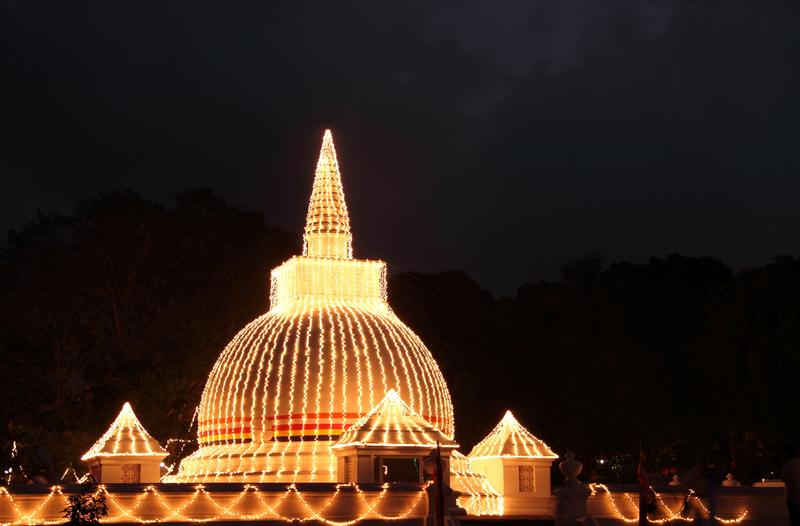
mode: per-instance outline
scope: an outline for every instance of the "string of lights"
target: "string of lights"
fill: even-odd
[[[421,516],[427,510],[427,485],[410,496],[410,501],[404,509],[394,514],[382,513],[379,508],[389,489],[389,485],[383,485],[375,497],[368,497],[368,493],[355,483],[336,484],[332,494],[315,510],[305,493],[291,483],[281,495],[267,497],[264,491],[251,484],[245,484],[240,492],[227,504],[223,503],[202,485],[195,486],[194,491],[178,505],[171,504],[169,499],[154,486],[148,486],[133,497],[133,503],[129,505],[122,504],[122,494],[111,493],[105,485],[99,485],[93,496],[105,494],[109,507],[109,515],[103,518],[101,522],[135,522],[144,524],[176,521],[197,523],[224,520],[279,520],[285,522],[299,522],[318,521],[330,526],[349,526],[365,519],[376,519],[391,521],[405,519],[416,512]],[[0,506],[6,503],[10,504],[15,516],[14,520],[0,523],[4,526],[63,524],[63,518],[60,512],[67,504],[67,500],[60,486],[52,486],[49,494],[30,511],[23,510],[14,496],[5,487],[0,487]],[[340,496],[342,489],[350,489],[355,493],[361,509],[354,510],[352,518],[343,521],[326,517],[326,513]],[[305,513],[301,514],[286,514],[279,508],[292,496],[296,497]],[[187,511],[201,499],[209,503],[214,509],[214,513],[199,513],[195,517]],[[162,511],[158,516],[141,510],[148,499],[154,499]],[[248,512],[238,509],[246,497],[253,497],[259,508]],[[56,515],[42,513],[47,507],[59,509]],[[54,499],[58,499],[57,506],[52,505]],[[426,507],[420,506],[424,498]],[[130,500],[130,493],[125,497]]]
[[[425,447],[434,448],[438,444],[443,448],[454,448],[458,445],[418,414],[400,398],[396,391],[390,389],[383,400],[342,434],[339,439],[331,448],[336,449],[357,446],[404,447]]]
[[[705,515],[705,519],[711,518],[712,514],[706,506],[690,488],[683,505],[676,512],[670,509],[659,494],[653,491],[656,496],[656,502],[663,511],[665,516],[654,518],[648,516],[648,523],[661,524],[674,521],[695,522],[699,517],[687,515],[686,510],[688,503],[695,503]],[[634,498],[628,493],[622,493],[628,504],[635,512],[631,518],[623,514],[613,494],[605,484],[593,483],[589,485],[592,495],[596,495],[598,490],[602,490],[609,497],[609,501],[614,514],[617,518],[627,523],[634,523],[639,521],[639,508]],[[713,516],[714,520],[724,524],[738,524],[745,520],[748,514],[747,509],[736,518],[724,518]]]
[[[542,440],[536,437],[520,424],[509,410],[491,432],[473,448],[469,455],[469,459],[510,458],[550,458],[554,459],[558,457]]]
[[[67,501],[61,490],[61,486],[53,486],[49,494],[30,511],[25,511],[18,506],[17,499],[4,487],[0,487],[0,503],[9,501],[17,518],[15,521],[3,523],[3,526],[7,525],[28,524],[52,524],[63,523],[63,518],[60,513],[57,519],[45,519],[41,517],[42,511],[50,504],[53,499],[58,498],[63,502],[62,508],[67,505]]]
[[[146,430],[139,421],[132,409],[131,404],[126,401],[120,412],[109,428],[91,448],[82,456],[81,460],[88,460],[100,456],[104,457],[125,456],[157,456],[164,457],[167,453],[160,445]]]
[[[12,441],[12,445],[10,457],[10,465],[4,471],[6,484],[11,483],[15,471],[20,474],[21,478],[26,480],[28,477],[24,469],[19,461],[19,455],[16,441]]]

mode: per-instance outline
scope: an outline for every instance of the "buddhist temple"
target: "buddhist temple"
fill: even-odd
[[[243,328],[224,349],[208,378],[199,407],[198,450],[182,462],[178,471],[168,481],[195,482],[205,481],[272,482],[337,481],[337,460],[331,448],[348,428],[370,412],[391,390],[420,417],[448,438],[454,435],[453,409],[448,388],[436,362],[421,340],[392,311],[387,301],[385,262],[354,259],[350,221],[332,134],[328,129],[324,135],[314,179],[303,240],[303,253],[272,269],[270,283],[270,310]]]

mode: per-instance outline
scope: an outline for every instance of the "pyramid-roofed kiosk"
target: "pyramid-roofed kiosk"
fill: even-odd
[[[97,481],[103,483],[150,483],[159,482],[161,475],[161,462],[169,453],[150,435],[137,418],[130,404],[126,402],[118,415],[106,432],[99,439],[81,458],[89,465],[90,471]]]
[[[471,465],[475,471],[484,475],[495,489],[503,496],[504,514],[536,513],[551,514],[550,467],[553,461],[558,457],[543,441],[532,434],[516,420],[511,411],[507,411],[502,419],[486,437],[474,447],[468,456]]]
[[[303,252],[272,270],[270,284],[270,310],[243,328],[224,349],[209,375],[200,403],[198,417],[198,450],[182,461],[178,474],[164,479],[171,481],[225,481],[272,482],[337,481],[337,461],[330,448],[346,430],[371,410],[391,388],[419,415],[449,437],[454,435],[453,410],[447,386],[435,360],[420,339],[392,311],[387,302],[385,262],[353,259],[350,223],[337,157],[329,129],[324,135],[315,174],[303,240]]]
[[[414,482],[423,480],[422,465],[424,459],[439,445],[442,456],[444,481],[449,481],[449,452],[459,446],[452,439],[421,416],[400,398],[396,391],[390,389],[380,403],[345,431],[331,448],[338,459],[339,480],[347,482],[387,482],[391,481]]]

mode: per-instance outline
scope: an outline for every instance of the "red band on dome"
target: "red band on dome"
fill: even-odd
[[[267,420],[301,419],[305,417],[307,419],[337,419],[341,418],[352,419],[357,419],[366,414],[364,413],[350,412],[336,412],[332,413],[302,413],[288,414],[272,416],[268,416]]]
[[[222,428],[207,430],[200,432],[199,435],[201,437],[205,437],[214,435],[218,435],[243,434],[250,434],[252,430],[250,427],[239,427],[237,428]]]
[[[300,430],[313,430],[317,429],[322,430],[329,430],[334,429],[341,430],[348,426],[346,424],[340,423],[325,423],[321,422],[319,423],[308,423],[304,424],[300,423],[296,424],[277,424],[272,426],[273,431]]]
[[[244,422],[249,424],[251,421],[251,417],[228,417],[224,418],[218,418],[199,421],[199,425],[202,426],[225,423]]]

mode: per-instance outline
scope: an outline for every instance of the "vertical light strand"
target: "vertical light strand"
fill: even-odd
[[[359,416],[363,414],[372,407],[368,405],[364,408],[363,391],[363,382],[361,366],[361,355],[358,342],[355,341],[354,334],[352,330],[351,321],[349,316],[343,316],[349,338],[349,343],[348,348],[352,350],[356,369],[356,376],[357,398],[356,411]]]
[[[238,342],[236,346],[231,348],[223,380],[220,387],[220,396],[215,400],[216,404],[222,406],[221,414],[226,416],[221,418],[224,422],[224,434],[216,442],[234,444],[238,442],[233,432],[237,421],[236,404],[236,391],[233,385],[240,380],[239,369],[242,356],[246,355],[254,342],[260,334],[259,327],[265,317],[261,317],[251,323],[252,329],[248,332],[247,336]],[[231,452],[225,453],[221,448],[216,457],[216,466],[214,470],[215,478],[219,478],[220,474],[230,473]],[[238,424],[241,428],[241,419]],[[219,429],[223,429],[220,425]]]
[[[387,340],[385,331],[377,317],[368,315],[374,324],[381,339],[383,347],[390,356],[394,367],[395,360],[393,356],[397,355],[401,365],[404,375],[404,382],[399,382],[395,388],[401,396],[405,397],[413,408],[416,406],[413,386],[413,380],[409,374],[404,355],[392,341],[391,345]]]
[[[310,373],[311,349],[311,337],[313,329],[314,318],[314,310],[319,307],[315,304],[306,316],[308,322],[304,336],[304,348],[303,352],[304,362],[304,368],[302,386],[302,416],[300,434],[300,444],[297,448],[295,459],[295,469],[293,477],[293,481],[297,481],[297,477],[300,471],[301,460],[300,456],[304,448],[305,437],[308,420],[308,388],[311,377]]]
[[[431,389],[435,389],[435,387],[426,383],[424,378],[420,381],[419,377],[422,370],[417,370],[414,366],[412,358],[415,358],[414,351],[407,346],[405,340],[398,333],[396,324],[389,323],[385,317],[379,317],[375,316],[376,322],[383,326],[385,330],[390,336],[392,341],[398,349],[398,354],[407,356],[409,368],[405,368],[405,359],[403,362],[405,371],[411,370],[410,376],[413,384],[416,389],[418,401],[416,405],[413,403],[414,397],[410,397],[409,405],[414,408],[420,415],[426,415],[429,419],[433,416],[439,416],[438,409],[431,407],[428,395]],[[426,413],[425,406],[428,402],[428,409]]]
[[[316,480],[317,464],[317,457],[318,451],[322,408],[321,404],[322,382],[325,370],[325,353],[326,349],[324,336],[326,332],[323,314],[327,315],[328,308],[322,303],[317,310],[319,333],[317,339],[317,346],[316,350],[317,358],[317,379],[316,383],[314,412],[315,418],[315,426],[314,443],[312,453],[311,481]]]
[[[228,481],[233,481],[234,473],[242,473],[245,469],[243,462],[248,458],[254,442],[253,438],[254,426],[251,412],[245,414],[245,406],[247,386],[253,366],[266,337],[269,333],[269,326],[274,318],[262,318],[258,335],[248,346],[249,349],[240,360],[241,366],[236,369],[236,381],[233,389],[234,403],[238,402],[238,408],[231,413],[234,418],[234,429],[236,429],[235,422],[238,422],[238,435],[240,443],[244,444],[249,435],[249,442],[246,448],[238,453],[234,460],[233,453],[229,453],[227,461],[229,473]],[[233,462],[236,462],[236,468],[233,467]]]
[[[269,317],[267,322],[262,326],[262,337],[258,343],[255,352],[251,351],[254,361],[257,365],[255,375],[252,374],[252,363],[248,371],[247,381],[242,389],[242,399],[246,398],[244,393],[249,388],[250,407],[248,412],[250,423],[251,442],[248,448],[241,456],[242,461],[246,458],[249,464],[246,468],[240,460],[239,470],[246,480],[251,473],[260,472],[256,469],[257,455],[263,442],[264,427],[263,408],[262,413],[261,425],[258,429],[256,416],[259,412],[257,406],[259,385],[268,384],[269,367],[271,363],[275,328],[283,318],[278,315]],[[263,379],[265,360],[268,364],[267,378]],[[266,402],[262,399],[260,404],[262,408],[266,407]],[[242,406],[240,414],[245,415],[245,410]],[[248,381],[252,378],[252,382]]]
[[[371,328],[364,320],[363,309],[359,308],[352,308],[348,307],[347,303],[340,303],[340,307],[344,313],[353,323],[359,336],[359,343],[364,349],[364,353],[370,357],[374,356],[377,360],[380,372],[379,376],[381,380],[380,395],[383,396],[389,389],[386,380],[386,372],[384,366],[382,354],[377,344],[377,341]],[[374,396],[374,391],[375,387],[370,380],[370,407],[375,404],[377,400]],[[370,344],[367,340],[364,328],[366,326],[370,336]]]
[[[331,375],[331,381],[328,395],[329,401],[328,424],[329,435],[332,433],[335,420],[334,415],[336,408],[335,402],[336,400],[336,386],[338,381],[337,372],[337,367],[338,349],[336,343],[336,336],[338,332],[331,312],[329,310],[326,314],[329,329],[327,333],[329,341],[329,347],[331,351],[331,363],[330,367]],[[329,475],[332,479],[334,475],[336,466],[331,455],[329,455],[328,464]]]
[[[292,446],[294,418],[295,416],[294,411],[295,389],[297,370],[297,363],[300,352],[300,343],[302,339],[303,325],[307,321],[306,310],[306,301],[302,306],[297,313],[298,322],[295,327],[293,335],[290,375],[288,391],[289,397],[287,409],[287,438],[280,454],[280,468],[278,474],[279,480],[283,473],[287,471],[285,462],[289,448]],[[302,442],[302,434],[300,439]]]
[[[280,392],[283,385],[284,367],[285,359],[288,353],[288,342],[295,328],[295,324],[299,317],[298,313],[293,309],[291,314],[291,320],[284,330],[280,356],[277,369],[278,373],[276,383],[276,392]],[[278,448],[279,440],[279,429],[280,405],[281,401],[280,397],[275,396],[272,401],[273,403],[273,418],[272,425],[273,429],[272,438],[272,444],[270,450],[267,454],[269,459],[275,454]],[[283,469],[283,454],[278,455],[278,466],[276,476],[279,479]],[[288,410],[291,412],[291,405]]]
[[[254,395],[257,388],[261,386],[260,406],[261,404],[261,444],[266,444],[268,439],[274,446],[274,429],[271,428],[274,423],[269,425],[267,415],[270,399],[270,381],[275,374],[275,386],[279,385],[278,377],[278,372],[273,372],[273,365],[274,359],[278,353],[278,347],[277,343],[282,333],[291,319],[291,311],[285,309],[275,316],[278,320],[276,327],[272,329],[268,343],[270,348],[269,353],[269,359],[263,385],[254,386]],[[266,474],[270,473],[271,461],[270,451],[266,451],[260,446],[258,452],[264,455],[263,467],[259,481],[264,482]]]

